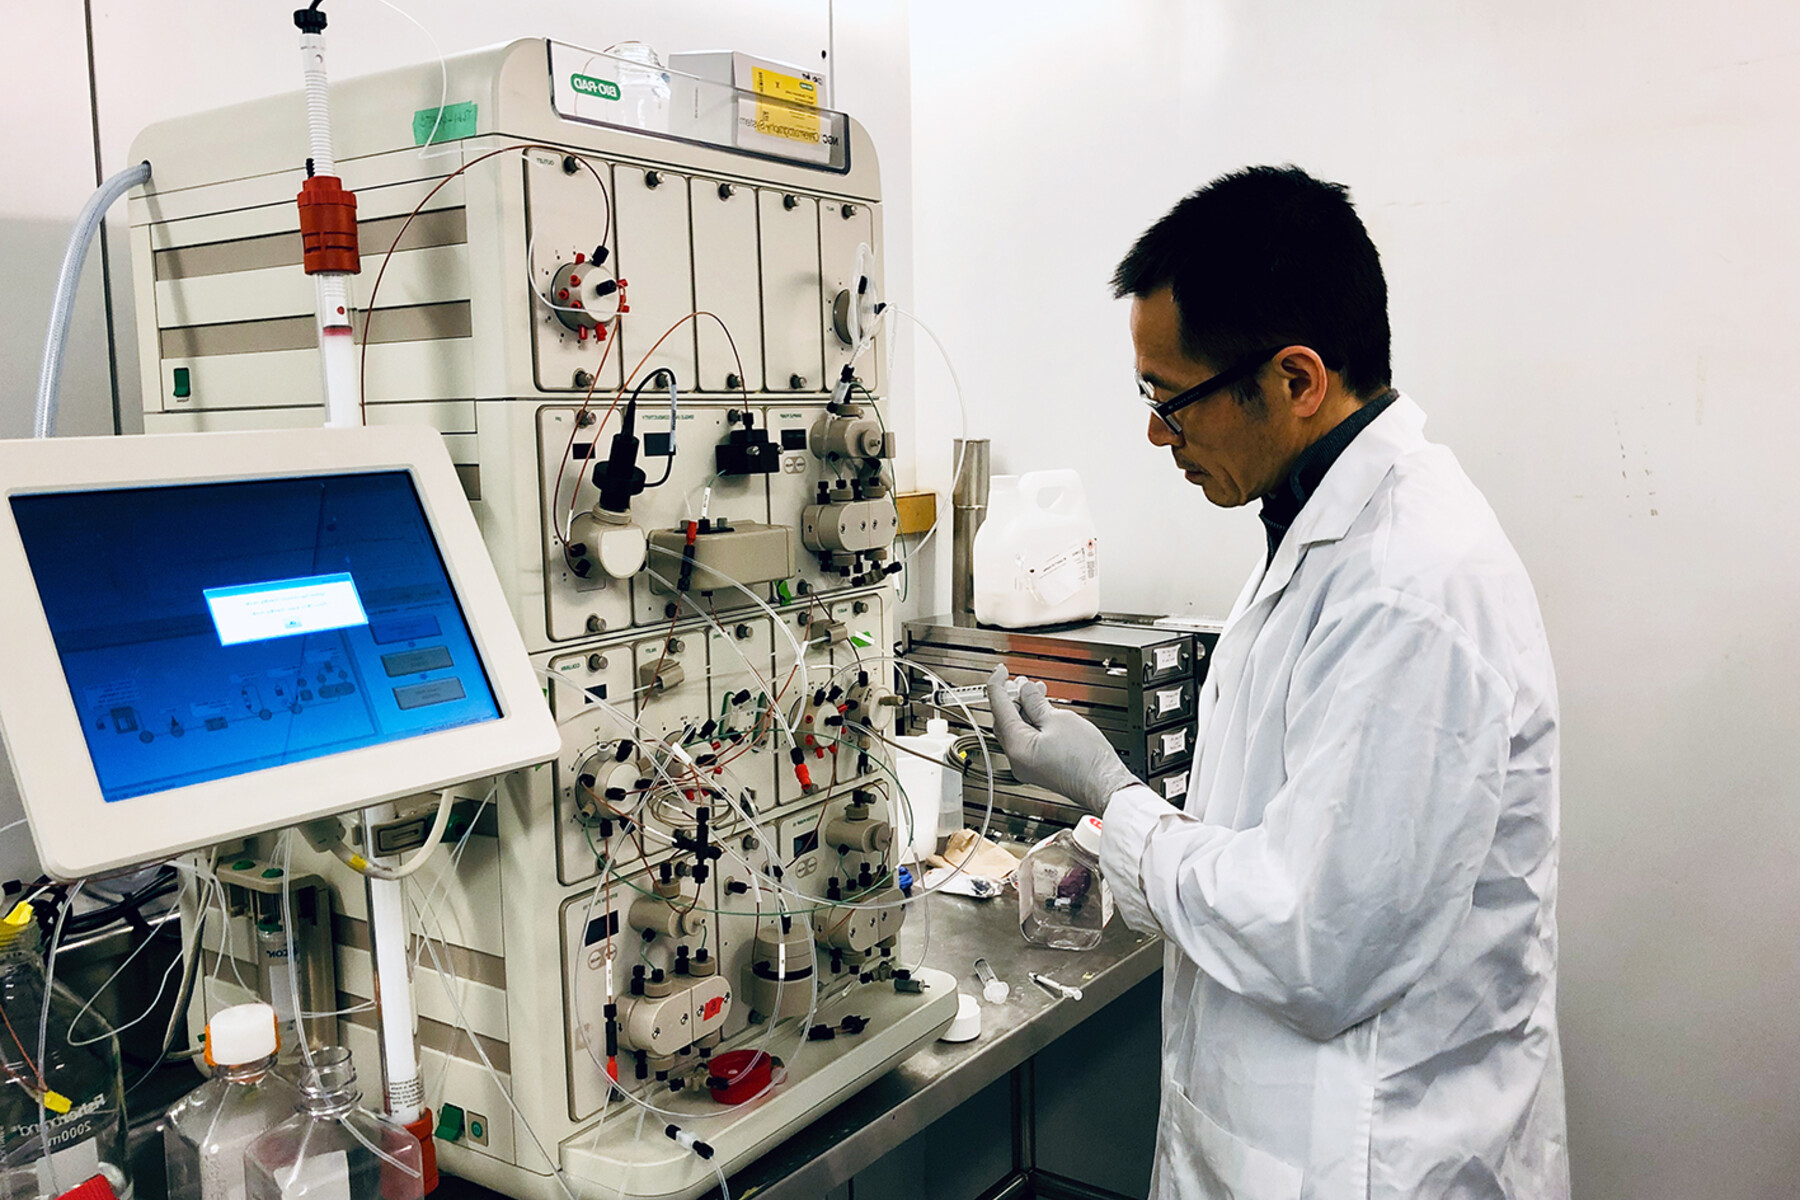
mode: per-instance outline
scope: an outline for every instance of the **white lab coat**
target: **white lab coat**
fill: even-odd
[[[1126,922],[1166,937],[1162,1103],[1152,1196],[1185,1200],[1333,1200],[1440,1197],[1563,1200],[1568,1196],[1565,1113],[1555,1003],[1558,794],[1557,698],[1544,630],[1530,581],[1491,510],[1448,450],[1423,439],[1424,413],[1402,396],[1352,441],[1306,504],[1266,571],[1255,570],[1220,637],[1202,693],[1196,758],[1185,812],[1140,785],[1115,793],[1106,810],[1101,864]]]

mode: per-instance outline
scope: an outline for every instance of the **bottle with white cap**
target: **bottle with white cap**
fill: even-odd
[[[248,1144],[292,1115],[299,1097],[292,1084],[273,1070],[279,1049],[276,1010],[264,1002],[225,1007],[213,1015],[206,1028],[204,1058],[215,1074],[171,1108],[163,1132],[169,1200],[244,1200],[246,1189],[244,1158]]]
[[[1100,870],[1099,858],[1103,826],[1099,817],[1086,816],[1072,829],[1061,830],[1037,844],[1024,858],[1017,872],[1021,928],[1026,941],[1051,948],[1083,951],[1097,945],[1113,912],[1113,898]]]

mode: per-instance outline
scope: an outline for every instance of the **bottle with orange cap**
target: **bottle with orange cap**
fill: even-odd
[[[111,1028],[90,1009],[84,1014],[79,999],[58,981],[47,989],[39,926],[30,903],[20,902],[0,920],[0,1200],[34,1200],[39,1197],[68,1197],[72,1200],[131,1200],[121,1068],[116,1038]]]
[[[227,1007],[213,1014],[206,1027],[204,1058],[214,1075],[171,1108],[163,1130],[169,1200],[244,1200],[246,1192],[244,1157],[250,1143],[292,1115],[300,1099],[294,1086],[274,1070],[279,1047],[276,1010],[264,1002]]]

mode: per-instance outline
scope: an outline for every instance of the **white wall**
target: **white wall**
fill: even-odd
[[[1261,544],[1254,515],[1213,511],[1147,443],[1132,390],[1124,305],[1106,299],[1104,278],[1138,232],[1187,190],[1246,162],[1290,162],[1350,185],[1384,257],[1392,294],[1396,381],[1431,414],[1428,435],[1453,447],[1499,513],[1538,584],[1559,669],[1565,717],[1561,991],[1576,1192],[1584,1200],[1793,1197],[1800,1132],[1800,861],[1799,636],[1793,615],[1800,519],[1791,466],[1800,431],[1790,378],[1799,295],[1798,8],[1792,4],[1393,0],[1349,5],[1280,0],[965,3],[917,0],[913,7],[916,283],[923,315],[952,341],[980,432],[995,438],[995,467],[1079,466],[1096,495],[1108,607],[1223,613]]]

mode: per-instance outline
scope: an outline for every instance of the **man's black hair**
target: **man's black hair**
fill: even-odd
[[[1222,371],[1245,355],[1290,343],[1310,346],[1353,394],[1367,400],[1389,386],[1391,375],[1387,291],[1378,253],[1342,185],[1321,181],[1291,166],[1254,166],[1222,176],[1184,198],[1140,237],[1112,275],[1114,297],[1145,296],[1171,285],[1181,321],[1183,351],[1190,357]],[[1254,381],[1239,390],[1240,400],[1256,396]]]

